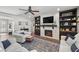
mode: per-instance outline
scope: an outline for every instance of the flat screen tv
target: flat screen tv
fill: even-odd
[[[52,16],[48,16],[50,17],[44,17],[43,19],[43,23],[53,23],[54,21],[54,17]]]

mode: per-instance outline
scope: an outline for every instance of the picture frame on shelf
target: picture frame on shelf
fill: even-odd
[[[65,21],[64,26],[68,26],[69,25],[67,21],[66,23]]]
[[[76,24],[77,23],[73,23],[71,24],[75,26]]]
[[[76,17],[75,17],[73,18],[72,19],[72,20],[76,20]]]

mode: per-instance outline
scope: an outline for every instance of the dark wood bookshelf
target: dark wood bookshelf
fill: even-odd
[[[60,17],[59,23],[60,21],[60,38],[61,40],[61,36],[73,35],[73,37],[76,33],[77,35],[77,8],[74,8],[76,9],[72,9],[63,11],[60,12],[60,16],[59,19]]]
[[[40,37],[40,16],[36,16],[38,17],[35,17],[35,35],[39,35]]]

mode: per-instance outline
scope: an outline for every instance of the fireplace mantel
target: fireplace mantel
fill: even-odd
[[[52,24],[48,25],[49,24],[42,24],[44,25],[39,25],[43,27],[43,28],[46,27],[52,27],[53,28],[58,26],[56,24]]]

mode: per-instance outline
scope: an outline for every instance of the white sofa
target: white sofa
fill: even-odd
[[[17,42],[24,43],[26,38],[26,37],[31,36],[31,32],[25,32],[17,31],[19,32],[14,32],[13,35],[16,39]],[[25,34],[22,34],[23,33]]]
[[[65,40],[66,36],[62,36],[61,38],[60,45],[59,52],[72,52],[71,50],[71,46],[73,45],[69,45]],[[72,41],[69,42],[68,40],[69,44],[71,42],[71,43],[75,44],[75,46],[78,48],[74,51],[76,52],[77,51],[78,53],[79,47],[79,33],[75,35],[74,38],[74,43]],[[73,50],[75,48],[74,46]]]
[[[64,36],[62,39],[61,37],[60,45],[59,52],[71,52],[70,46],[66,43],[65,38]]]
[[[0,52],[37,52],[37,50],[33,50],[29,51],[25,48],[21,46],[21,45],[16,42],[16,39],[12,38],[14,39],[11,38],[10,40],[10,38],[8,39],[11,43],[11,45],[5,49],[4,48],[2,42],[3,41],[5,41],[0,39]]]

